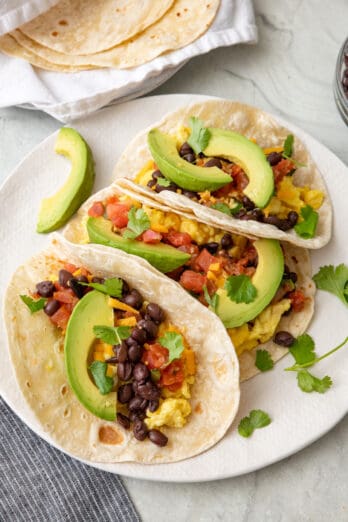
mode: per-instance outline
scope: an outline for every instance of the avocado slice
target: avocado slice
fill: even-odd
[[[284,271],[284,256],[280,244],[277,240],[269,239],[262,239],[254,241],[254,247],[256,248],[258,256],[258,264],[255,272],[251,280],[257,291],[257,295],[253,302],[248,304],[244,303],[237,303],[231,300],[227,295],[226,290],[222,288],[217,291],[219,297],[216,312],[226,327],[231,328],[237,327],[255,318],[270,302],[277,291],[282,279]]]
[[[157,129],[152,129],[148,135],[148,144],[153,158],[162,174],[181,188],[195,192],[207,190],[214,191],[231,182],[231,177],[220,169],[216,167],[210,167],[206,168],[196,166],[181,158],[176,147],[175,139],[168,135],[163,133]]]
[[[64,349],[65,355],[65,365],[68,379],[70,386],[79,400],[85,408],[98,417],[110,421],[115,420],[116,416],[116,392],[111,392],[106,395],[102,395],[93,381],[88,371],[90,351],[95,340],[93,328],[96,325],[114,326],[114,316],[112,307],[108,306],[108,296],[97,291],[91,291],[84,296],[75,306],[69,320],[66,332]]]
[[[59,228],[66,223],[81,205],[90,195],[92,191],[95,176],[94,167],[94,162],[91,150],[80,134],[75,129],[65,127],[60,129],[55,145],[55,152],[63,155],[70,159],[71,163],[71,170],[68,178],[64,184],[55,194],[48,198],[43,199],[40,207],[37,225],[37,232],[42,233],[50,232]]]
[[[170,272],[184,264],[190,259],[190,255],[175,248],[169,245],[163,244],[147,244],[138,240],[127,239],[112,231],[112,223],[104,218],[100,217],[94,218],[90,217],[87,221],[87,230],[89,237],[90,243],[96,243],[122,250],[130,254],[136,255],[145,259],[153,266],[164,273]]]
[[[206,156],[215,156],[232,161],[242,167],[250,181],[243,192],[258,208],[265,208],[273,195],[274,189],[274,178],[272,169],[268,162],[262,149],[257,145],[241,134],[235,132],[214,128],[209,128],[210,133],[210,137],[208,145],[203,151]]]

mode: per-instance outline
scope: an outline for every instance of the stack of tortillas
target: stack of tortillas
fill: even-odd
[[[164,53],[186,46],[207,31],[214,19],[219,7],[220,0],[62,0],[46,12],[0,38],[0,50],[9,55],[25,59],[33,65],[44,69],[63,72],[73,72],[83,70],[109,67],[123,69],[135,67],[145,63]]]

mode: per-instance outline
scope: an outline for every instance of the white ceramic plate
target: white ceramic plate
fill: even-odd
[[[294,373],[282,371],[291,363],[291,356],[286,357],[276,365],[274,370],[258,376],[242,385],[241,405],[238,415],[225,438],[212,449],[192,459],[168,465],[142,465],[129,463],[93,465],[104,470],[137,478],[166,481],[204,481],[235,476],[258,469],[295,453],[330,430],[348,412],[348,352],[343,349],[317,366],[314,373],[320,376],[331,375],[334,385],[326,394],[306,394],[299,390]],[[47,138],[22,161],[0,190],[1,225],[0,232],[1,256],[0,287],[2,296],[7,283],[16,266],[47,245],[49,237],[35,233],[36,218],[41,199],[56,190],[69,170],[68,162],[53,152],[56,133]],[[112,169],[121,152],[135,133],[159,119],[167,112],[192,102],[202,100],[204,96],[182,95],[171,95],[141,99],[103,110],[73,125],[91,145],[96,161],[97,178],[95,189],[100,189],[111,182]],[[336,264],[348,261],[348,248],[345,231],[347,218],[346,199],[348,192],[348,170],[342,162],[323,146],[299,129],[281,120],[306,143],[326,180],[334,206],[334,225],[333,238],[329,245],[312,254],[314,272],[323,264]],[[347,335],[347,310],[337,298],[325,292],[317,292],[315,317],[308,331],[316,339],[318,353],[322,353],[335,346]],[[0,390],[5,400],[27,425],[51,444],[57,446],[41,429],[25,402],[18,388],[10,362],[3,324],[0,331]],[[241,438],[236,429],[241,418],[257,407],[267,411],[272,419],[271,425],[254,433],[250,439]]]

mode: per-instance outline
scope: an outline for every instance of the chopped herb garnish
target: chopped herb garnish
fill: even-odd
[[[247,438],[251,436],[255,429],[259,429],[265,427],[271,423],[271,419],[267,413],[261,410],[252,410],[248,416],[243,418],[240,422],[238,427],[238,431],[240,435]]]
[[[318,213],[309,205],[308,205],[301,209],[301,215],[304,220],[296,224],[294,228],[297,234],[304,239],[308,239],[313,238],[315,234],[318,221]]]
[[[108,344],[115,345],[121,344],[122,340],[127,339],[130,335],[131,331],[131,327],[124,326],[114,327],[99,325],[97,325],[92,328],[96,337],[102,339],[102,341]]]
[[[107,363],[99,361],[94,361],[89,368],[92,374],[95,383],[99,390],[102,395],[106,395],[110,392],[112,388],[114,383],[113,378],[106,375],[107,369]]]
[[[188,138],[187,142],[191,147],[194,151],[197,154],[201,153],[207,146],[209,142],[211,135],[209,129],[205,128],[203,122],[199,118],[195,117],[191,117],[189,124],[191,129],[191,133],[189,138]]]
[[[128,213],[128,223],[127,228],[123,234],[123,237],[130,239],[134,239],[150,228],[150,220],[148,216],[145,211],[141,208],[137,209],[133,206]]]
[[[123,280],[116,278],[111,278],[105,280],[103,284],[101,283],[94,283],[90,282],[90,283],[79,282],[79,285],[91,287],[98,291],[110,296],[115,297],[122,297]]]
[[[320,268],[319,272],[312,277],[318,289],[320,289],[331,293],[335,295],[348,307],[348,266],[343,263],[335,267],[332,265],[326,265]]]
[[[328,376],[323,377],[325,378],[320,379],[314,376],[306,370],[300,370],[297,374],[297,380],[299,388],[304,392],[309,393],[315,391],[319,393],[324,393],[330,388],[332,384],[332,379]]]
[[[240,275],[236,276],[229,276],[226,280],[225,284],[225,288],[227,292],[228,297],[233,301],[237,303],[251,303],[255,298],[257,294],[257,290],[251,281],[250,277],[246,275]]]
[[[256,351],[256,356],[255,365],[259,370],[263,372],[271,370],[274,366],[274,363],[269,352],[266,350],[260,350],[260,349]]]
[[[311,363],[315,360],[316,355],[314,351],[315,345],[314,341],[311,336],[307,334],[303,334],[296,339],[289,349],[290,353],[292,354],[295,359],[296,363],[300,365],[304,364]]]
[[[297,362],[295,355],[296,364],[291,367],[284,369],[287,371],[297,371],[303,368],[310,367],[331,355],[332,354],[337,351],[348,343],[348,335],[338,346],[331,350],[327,352],[323,355],[318,357],[313,352],[313,356],[314,357],[310,358],[310,351],[313,351],[309,347],[310,345],[306,343],[308,347],[302,349],[301,357],[297,356],[298,358],[303,359],[308,359],[307,362]],[[290,353],[294,354],[292,352],[295,342],[290,349]],[[299,337],[299,339],[307,334]],[[306,336],[311,339],[313,339],[309,336]]]
[[[164,187],[169,187],[171,183],[168,179],[159,177],[158,179],[157,177],[157,184]]]
[[[235,206],[231,209],[227,204],[220,202],[218,202],[212,205],[211,204],[211,208],[215,209],[226,214],[230,216],[236,214],[243,206],[241,203],[237,202]]]
[[[208,292],[207,287],[204,285],[203,287],[204,297],[209,306],[211,307],[214,312],[215,312],[218,304],[218,301],[219,297],[217,293],[214,293],[213,296],[210,296]]]
[[[47,301],[48,300],[44,298],[40,298],[37,300],[32,299],[30,296],[26,295],[20,295],[21,300],[24,302],[29,309],[31,314],[41,310],[43,309]]]
[[[284,142],[283,153],[283,155],[289,158],[292,156],[294,140],[294,136],[291,134],[287,136]]]
[[[164,336],[159,339],[159,343],[164,347],[168,349],[169,353],[168,364],[172,362],[175,359],[179,359],[181,356],[184,349],[183,340],[182,335],[175,332],[166,332]]]
[[[230,209],[230,213],[233,215],[237,214],[242,207],[243,209],[243,205],[241,203],[237,202],[235,206],[231,208]]]

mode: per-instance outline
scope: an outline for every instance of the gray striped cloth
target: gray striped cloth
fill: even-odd
[[[82,522],[86,521],[111,522],[139,522],[140,519],[119,477],[85,465],[69,457],[52,447],[32,432],[8,407],[0,398],[0,520],[5,522]]]

